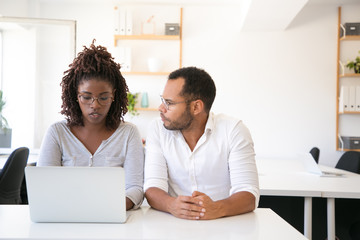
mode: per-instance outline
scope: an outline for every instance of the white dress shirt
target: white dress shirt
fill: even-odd
[[[244,191],[252,193],[256,199],[255,205],[258,206],[259,196],[259,183],[252,138],[248,129],[241,121],[224,115],[217,115],[210,113],[204,132],[192,152],[180,131],[174,131],[165,129],[161,119],[154,121],[149,128],[148,135],[146,142],[145,167],[145,176],[144,191],[151,187],[156,187],[161,189],[175,197],[179,195],[191,195],[193,191],[197,190],[206,194],[214,201],[227,198],[234,193]]]

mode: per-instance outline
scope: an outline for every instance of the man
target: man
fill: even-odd
[[[222,115],[216,115],[210,112],[216,93],[215,85],[211,77],[204,70],[193,67],[188,67],[176,70],[170,74],[161,97],[162,103],[159,107],[161,119],[154,122],[149,129],[146,145],[145,176],[144,192],[148,202],[153,208],[170,213],[177,217],[187,219],[211,219],[240,214],[252,211],[257,207],[259,196],[258,178],[252,139],[248,130],[241,121]]]

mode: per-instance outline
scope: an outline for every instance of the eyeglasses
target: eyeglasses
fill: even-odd
[[[169,109],[170,106],[178,104],[188,102],[185,100],[186,101],[175,102],[169,101],[164,99],[162,95],[160,95],[160,98],[163,105],[165,106],[166,110],[170,110]]]
[[[109,96],[102,96],[97,98],[91,97],[93,96],[82,95],[78,95],[79,98],[81,103],[83,104],[90,105],[96,100],[97,100],[99,104],[103,106],[111,104],[114,100],[113,101],[113,97]]]

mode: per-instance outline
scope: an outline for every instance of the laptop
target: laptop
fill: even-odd
[[[28,198],[30,213],[30,217],[33,222],[55,222],[110,223],[124,223],[126,219],[125,182],[125,173],[123,168],[119,167],[33,167],[29,166],[25,168],[25,174],[28,194]]]
[[[324,177],[337,177],[344,176],[344,174],[343,173],[324,171],[322,171],[319,166],[315,161],[311,153],[299,153],[298,155],[305,168],[307,172],[311,173]]]

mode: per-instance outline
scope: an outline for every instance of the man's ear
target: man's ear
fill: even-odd
[[[198,99],[199,100],[195,100],[192,102],[192,106],[193,114],[195,115],[201,113],[204,109],[204,104],[202,100]]]

